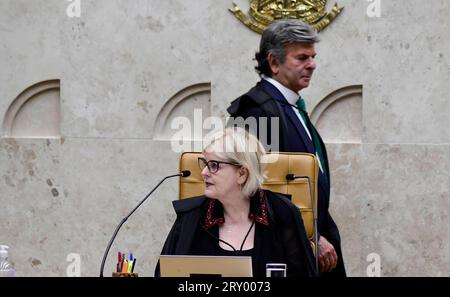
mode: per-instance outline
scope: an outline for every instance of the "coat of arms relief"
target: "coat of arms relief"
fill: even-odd
[[[250,0],[250,4],[249,15],[244,14],[239,7],[234,2],[233,4],[234,8],[230,10],[241,22],[254,31],[261,34],[269,24],[279,19],[288,18],[300,19],[308,23],[319,32],[329,25],[340,13],[344,7],[339,8],[336,2],[329,13],[326,10],[326,4],[327,0]]]

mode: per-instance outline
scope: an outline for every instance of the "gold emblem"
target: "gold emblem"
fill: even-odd
[[[230,10],[240,21],[255,32],[262,33],[268,25],[279,19],[288,18],[299,19],[305,21],[313,27],[319,32],[329,25],[340,13],[344,7],[338,8],[337,2],[329,13],[326,10],[326,4],[327,0],[250,0],[250,6],[249,15],[244,14],[238,6],[234,2],[233,4],[234,8]]]

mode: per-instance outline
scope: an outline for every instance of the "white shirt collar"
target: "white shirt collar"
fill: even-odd
[[[296,105],[296,103],[299,98],[299,94],[286,87],[277,81],[272,78],[268,77],[263,75],[262,78],[270,83],[276,87],[282,94],[288,102],[292,105]]]

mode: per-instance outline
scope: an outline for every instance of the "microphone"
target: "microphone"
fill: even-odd
[[[183,177],[187,177],[191,175],[191,171],[187,170],[183,170],[185,171],[181,171],[180,176]]]
[[[102,261],[100,271],[100,277],[103,277],[104,266],[110,249],[113,242],[117,234],[122,226],[128,219],[145,201],[164,181],[169,178],[180,176],[181,177],[187,177],[191,175],[191,173],[189,170],[185,170],[178,173],[180,174],[171,175],[164,177],[138,205],[125,217],[122,220],[116,228],[111,239],[110,240],[105,251]]]
[[[299,178],[307,179],[308,181],[308,185],[309,189],[312,208],[314,227],[314,231],[315,255],[315,261],[317,273],[319,273],[318,257],[318,243],[317,216],[315,208],[314,200],[311,189],[311,181],[309,176],[297,176],[294,174],[288,174],[287,173],[286,178],[288,181],[292,181]]]

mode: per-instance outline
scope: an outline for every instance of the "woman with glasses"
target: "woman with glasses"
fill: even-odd
[[[265,154],[264,148],[257,138],[241,128],[227,128],[213,136],[204,148],[202,157],[198,161],[205,184],[205,192],[203,196],[175,201],[174,206],[177,218],[166,240],[161,255],[206,255],[229,256],[252,256],[253,276],[258,277],[266,276],[266,263],[287,263],[287,276],[315,276],[314,258],[298,208],[287,199],[284,195],[261,189],[264,178],[264,167],[261,160]],[[159,262],[154,275],[159,276]]]

